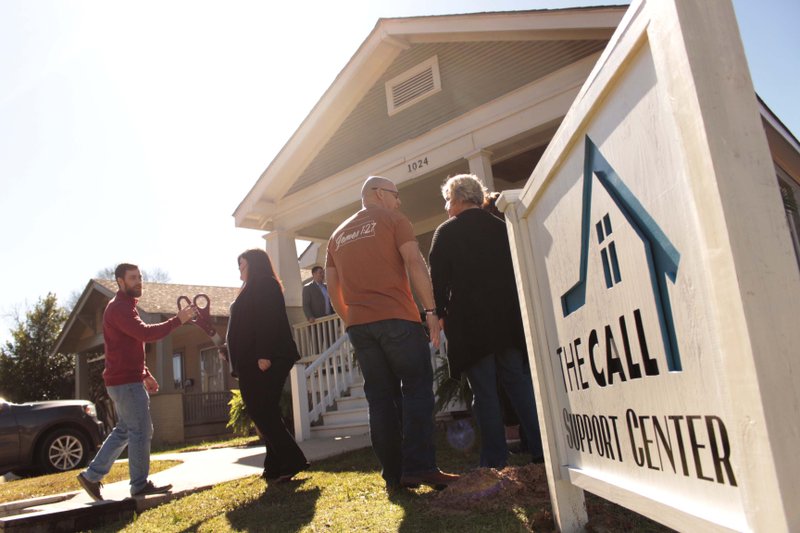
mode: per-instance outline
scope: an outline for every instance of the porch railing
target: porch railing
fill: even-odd
[[[351,346],[342,321],[336,314],[311,324],[306,322],[295,326],[295,335],[302,358],[293,368],[290,375],[291,380],[295,437],[298,442],[310,438],[311,423],[317,420],[334,401],[344,393],[355,380],[358,374]]]
[[[183,396],[183,405],[184,425],[209,423],[225,421],[229,420],[229,402],[232,395],[231,391],[221,391],[217,392],[195,393],[188,393]]]
[[[344,325],[339,316],[335,314],[317,319],[314,323],[308,322],[303,322],[293,326],[293,334],[301,356],[303,360],[309,362],[315,360],[319,355],[323,353],[339,338],[344,334]]]

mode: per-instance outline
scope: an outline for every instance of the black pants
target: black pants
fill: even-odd
[[[277,358],[272,360],[272,366],[264,373],[257,366],[252,369],[240,369],[239,376],[241,394],[248,413],[265,440],[266,450],[264,469],[266,477],[273,478],[293,473],[305,466],[307,461],[302,451],[286,427],[280,411],[280,398],[287,377],[293,365],[291,361]]]

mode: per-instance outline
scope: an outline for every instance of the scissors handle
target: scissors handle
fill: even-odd
[[[186,307],[190,306],[191,302],[187,296],[182,296],[177,297],[177,306],[179,311]],[[186,305],[182,305],[183,302]]]
[[[210,299],[207,295],[203,293],[199,293],[194,297],[193,302],[195,306],[198,310],[204,310],[209,308],[210,304]],[[204,301],[203,306],[199,305],[198,300]],[[188,302],[188,297],[187,300]]]

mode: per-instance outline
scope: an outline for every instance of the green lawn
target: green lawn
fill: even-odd
[[[0,484],[0,502],[8,502],[75,491],[82,490],[76,478],[81,469],[71,471],[53,474],[18,479]],[[104,478],[103,483],[109,483],[129,479],[128,462],[114,464],[108,475]],[[179,465],[180,461],[160,461],[155,458],[150,463],[150,472],[155,473]]]
[[[80,470],[67,472],[23,478],[8,482],[0,483],[0,502],[7,502],[80,490],[82,490],[75,477]],[[224,447],[253,445],[259,443],[258,437],[231,437],[220,440],[210,441],[197,444],[163,445],[158,448],[154,447],[150,469],[150,473],[155,473],[177,465],[180,461],[165,461],[158,458],[158,453],[173,453],[195,451]],[[110,483],[128,479],[128,466],[126,462],[115,464],[103,482]]]
[[[403,491],[390,496],[385,493],[375,457],[369,449],[352,452],[313,464],[312,469],[298,475],[296,481],[284,484],[266,483],[257,475],[218,485],[210,490],[183,498],[145,512],[129,523],[110,524],[100,531],[161,532],[292,531],[371,532],[392,531],[459,532],[554,531],[547,494],[546,480],[542,465],[521,467],[526,458],[514,456],[511,463],[519,467],[505,471],[528,483],[515,493],[501,493],[470,499],[467,495],[483,489],[484,480],[492,487],[497,474],[485,471],[473,472],[477,459],[476,450],[464,453],[451,449],[442,437],[437,443],[439,463],[444,470],[469,474],[473,490],[450,490],[439,493],[427,488]],[[587,495],[591,531],[669,531],[657,524],[596,497]]]

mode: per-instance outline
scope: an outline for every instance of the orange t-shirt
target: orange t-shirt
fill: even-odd
[[[348,309],[349,321],[347,326],[363,324],[389,319],[403,319],[420,323],[420,313],[412,297],[408,276],[399,248],[405,243],[416,240],[410,221],[400,212],[378,207],[369,207],[361,210],[345,221],[335,230],[329,241],[327,249],[326,267],[336,268],[344,299]]]

